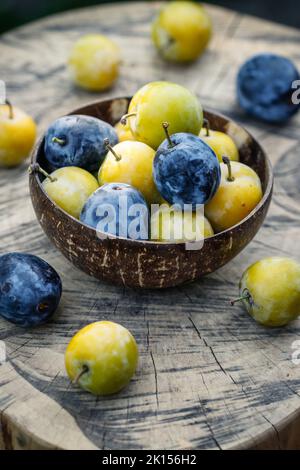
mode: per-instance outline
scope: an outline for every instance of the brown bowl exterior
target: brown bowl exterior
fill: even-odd
[[[193,281],[216,270],[230,261],[248,244],[257,233],[265,218],[272,197],[273,177],[271,165],[263,150],[255,139],[240,126],[227,118],[212,111],[205,111],[205,117],[209,119],[212,129],[223,131],[232,136],[238,145],[241,161],[252,167],[258,174],[262,182],[264,194],[263,199],[249,216],[232,228],[205,240],[201,250],[187,250],[184,243],[171,244],[148,241],[137,241],[119,238],[98,239],[95,230],[83,224],[63,211],[47,196],[42,187],[40,175],[36,174],[30,175],[30,191],[33,205],[38,221],[48,237],[54,244],[73,264],[87,273],[99,279],[126,286],[144,288],[165,288]],[[127,110],[130,98],[119,98],[91,104],[77,110],[70,114],[84,114],[100,118],[114,125]],[[37,145],[32,156],[32,163],[39,162],[44,168],[43,138]]]

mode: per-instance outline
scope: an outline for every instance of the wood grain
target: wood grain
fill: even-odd
[[[97,281],[74,268],[48,241],[36,222],[30,202],[26,166],[9,171],[0,170],[0,251],[26,251],[41,256],[53,265],[63,277],[64,293],[60,308],[52,322],[33,330],[23,330],[0,320],[0,339],[6,342],[8,361],[0,366],[0,446],[7,449],[101,449],[160,448],[173,449],[300,448],[300,368],[291,361],[293,341],[300,339],[300,321],[281,329],[266,329],[257,325],[238,307],[230,308],[228,300],[237,293],[237,284],[243,270],[252,262],[266,255],[290,255],[300,260],[300,217],[299,115],[282,128],[261,124],[247,118],[235,104],[235,77],[239,66],[249,54],[267,50],[287,55],[300,66],[299,46],[300,35],[297,31],[214,7],[208,7],[214,22],[215,34],[207,52],[197,63],[187,67],[165,64],[156,54],[149,39],[150,23],[158,7],[158,3],[139,2],[134,4],[96,7],[68,13],[37,22],[2,36],[0,44],[0,77],[7,82],[10,99],[34,115],[41,131],[56,117],[84,104],[105,97],[130,95],[145,82],[160,79],[172,80],[187,86],[197,94],[205,106],[214,108],[234,118],[248,128],[266,149],[274,166],[276,180],[274,198],[268,218],[256,238],[234,261],[209,277],[184,287],[159,291],[142,291],[114,286]],[[70,385],[64,369],[63,352],[72,335],[87,323],[102,319],[115,320],[130,329],[140,345],[140,366],[131,385],[116,397],[96,398]],[[71,86],[65,66],[70,47],[81,34],[95,31],[107,34],[120,43],[124,59],[121,76],[116,86],[107,93],[92,95]]]

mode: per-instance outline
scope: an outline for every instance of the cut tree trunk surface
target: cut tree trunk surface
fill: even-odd
[[[56,118],[89,102],[109,97],[131,95],[146,82],[163,79],[181,83],[195,92],[204,105],[230,116],[248,128],[265,148],[273,164],[275,173],[275,192],[267,220],[255,239],[235,260],[214,274],[184,287],[158,291],[135,290],[102,283],[76,269],[51,245],[36,221],[29,197],[27,165],[11,170],[0,170],[0,251],[26,251],[42,257],[55,267],[62,277],[64,290],[61,306],[50,324],[26,331],[0,319],[0,340],[5,341],[8,361],[0,366],[0,447],[8,449],[160,449],[221,449],[254,448],[273,449],[300,448],[300,366],[292,362],[294,342],[300,340],[300,321],[281,329],[266,329],[256,324],[240,306],[230,307],[229,300],[237,294],[239,278],[246,267],[261,257],[276,255],[300,257],[300,175],[299,114],[284,127],[261,124],[245,116],[235,102],[235,79],[240,63],[256,52],[269,51],[289,56],[300,67],[299,45],[300,35],[298,31],[215,7],[208,7],[214,22],[214,37],[206,53],[195,64],[184,66],[166,64],[157,55],[150,41],[150,25],[160,3],[139,2],[119,5],[88,8],[48,18],[11,32],[0,39],[0,78],[7,82],[10,100],[34,115],[41,132]],[[102,319],[116,321],[130,329],[139,343],[140,361],[137,374],[128,387],[118,395],[106,398],[97,398],[71,385],[64,370],[64,351],[73,334],[87,324]],[[115,39],[122,49],[123,61],[120,79],[111,91],[101,94],[90,94],[71,85],[65,65],[69,50],[79,36],[91,32],[101,32]]]

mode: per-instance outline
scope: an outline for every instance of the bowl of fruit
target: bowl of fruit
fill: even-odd
[[[87,105],[55,121],[40,140],[33,151],[30,169],[30,192],[36,216],[45,233],[58,249],[76,266],[94,277],[120,285],[145,288],[165,288],[193,281],[220,268],[241,252],[257,233],[264,220],[272,197],[273,177],[271,165],[259,143],[242,127],[230,119],[212,110],[203,110],[196,96],[182,86],[166,82],[153,82],[143,87],[131,98],[114,98]]]

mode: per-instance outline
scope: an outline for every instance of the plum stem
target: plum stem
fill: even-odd
[[[46,302],[42,302],[40,303],[39,303],[37,308],[40,313],[41,311],[41,313],[49,308],[49,304]]]
[[[135,112],[131,112],[133,113],[128,113],[122,116],[121,121],[120,119],[121,124],[125,126],[127,123],[127,119],[131,117],[135,116],[138,114]]]
[[[9,109],[9,119],[13,119],[14,117],[13,107],[10,101],[6,99],[5,102],[6,106],[7,105]]]
[[[118,155],[110,144],[109,139],[105,138],[104,141],[104,143],[106,147],[114,156],[116,160],[116,161],[120,161],[121,159],[122,158]]]
[[[223,156],[222,159],[223,163],[226,165],[227,165],[228,170],[228,174],[227,181],[232,182],[235,180],[235,179],[232,174],[232,168],[230,160],[227,156]]]
[[[82,367],[82,368],[75,377],[73,381],[71,382],[76,385],[79,381],[82,376],[89,371],[89,368],[85,363]]]
[[[53,137],[52,140],[52,142],[57,143],[62,146],[65,145],[66,141],[63,139],[57,137]]]
[[[174,145],[172,141],[168,130],[169,126],[169,123],[167,122],[163,122],[162,125],[168,141],[169,145],[170,148],[174,147]]]
[[[209,137],[210,135],[210,123],[208,119],[204,118],[203,123],[203,127],[206,131],[206,137]]]
[[[28,169],[29,173],[30,174],[34,174],[32,173],[38,172],[42,174],[52,182],[58,181],[57,180],[57,178],[54,178],[43,169],[41,168],[39,164],[35,163],[36,164],[31,164]]]
[[[249,300],[251,299],[251,295],[248,289],[245,289],[243,295],[235,299],[230,301],[230,303],[232,306],[236,304],[235,303],[245,300]]]

